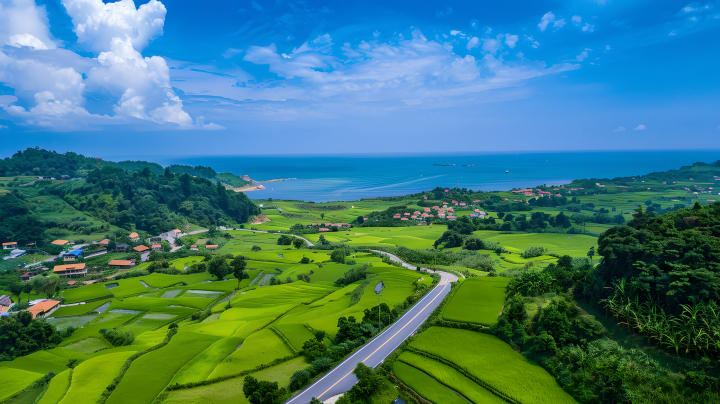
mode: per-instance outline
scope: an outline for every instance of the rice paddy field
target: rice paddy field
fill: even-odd
[[[522,356],[501,340],[491,335],[466,330],[437,327],[433,327],[414,337],[407,350],[399,356],[398,361],[419,370],[466,397],[484,395],[483,389],[498,396],[503,395],[523,403],[575,403],[574,399],[561,389],[553,377],[541,367]],[[421,383],[417,372],[403,372],[408,369],[401,366],[401,374],[396,376],[404,383],[416,384]],[[437,394],[442,390],[436,385],[427,395]],[[448,364],[424,355],[423,353],[445,360]],[[461,347],[473,347],[473,349],[465,349]]]
[[[353,228],[348,231],[342,231],[327,233],[323,235],[328,241],[335,242],[341,242],[348,245],[363,246],[383,245],[390,246],[404,246],[413,249],[424,249],[433,248],[433,243],[447,230],[447,226],[441,225],[430,225],[428,226],[396,227],[384,228],[386,227],[371,227]],[[316,242],[319,238],[319,234],[310,234],[305,237],[312,242]]]
[[[443,310],[442,316],[445,320],[480,324],[488,326],[496,323],[498,317],[502,311],[505,298],[505,291],[510,279],[502,277],[477,277],[464,280],[452,297]]]
[[[41,400],[42,404],[95,403],[129,357],[157,346],[165,339],[170,324],[178,323],[178,331],[167,344],[142,355],[134,360],[108,398],[107,403],[152,403],[169,384],[197,382],[250,370],[276,359],[285,359],[279,365],[253,373],[260,379],[275,380],[286,386],[292,372],[310,366],[298,353],[306,339],[315,338],[310,330],[324,330],[330,339],[337,331],[337,319],[342,316],[362,318],[364,310],[377,305],[377,298],[372,290],[381,280],[386,286],[380,301],[392,307],[404,301],[414,290],[417,273],[385,264],[380,259],[369,254],[356,254],[356,265],[371,264],[369,272],[376,274],[357,303],[351,305],[350,294],[360,283],[337,288],[333,283],[354,266],[329,262],[329,256],[326,252],[276,246],[277,236],[237,231],[219,254],[241,254],[249,258],[246,269],[249,279],[243,279],[237,292],[238,282],[232,275],[219,282],[207,273],[171,275],[158,274],[94,284],[63,290],[66,305],[57,310],[49,320],[59,327],[77,326],[76,330],[57,347],[28,355],[9,362],[0,362],[0,378],[9,381],[0,386],[0,397],[12,396],[52,370],[56,375]],[[168,394],[165,403],[179,403],[200,401],[246,403],[242,393],[242,377],[233,377],[224,381]],[[115,347],[100,334],[100,329],[111,329],[134,334],[134,340],[130,345]],[[284,283],[271,286],[251,282],[269,275],[277,276]],[[170,262],[180,270],[198,261],[196,256]],[[189,315],[209,309],[210,317],[192,321]],[[66,365],[70,359],[78,359],[78,365],[70,371]],[[297,275],[308,275],[311,282],[297,281]],[[309,257],[313,264],[299,264],[302,257]],[[253,245],[262,246],[259,252],[250,251]],[[427,277],[422,282],[429,284],[431,279]]]

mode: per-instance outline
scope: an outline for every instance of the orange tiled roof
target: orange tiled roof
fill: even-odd
[[[71,270],[80,270],[85,268],[85,263],[77,263],[79,264],[75,264],[59,265],[54,267],[53,272],[63,272]]]
[[[113,266],[129,266],[131,263],[131,261],[129,260],[112,260],[106,265]]]
[[[132,249],[138,252],[143,252],[148,250],[149,249],[148,247],[144,245],[140,245],[140,246],[135,247]]]
[[[70,241],[66,240],[56,240],[51,243],[51,244],[58,245],[64,245],[68,243]]]
[[[32,312],[33,320],[39,314],[49,311],[60,303],[59,301],[51,300],[46,300],[31,307],[26,311]]]

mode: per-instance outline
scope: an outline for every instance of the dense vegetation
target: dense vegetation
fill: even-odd
[[[0,161],[0,168],[7,174],[67,175],[73,177],[81,173],[85,176],[85,180],[60,182],[40,181],[35,186],[41,188],[39,193],[57,195],[74,208],[107,224],[86,230],[91,231],[108,230],[113,225],[130,230],[143,230],[155,234],[183,227],[189,221],[204,226],[244,223],[250,217],[261,212],[244,194],[227,191],[220,182],[214,183],[206,178],[191,176],[190,171],[210,175],[215,171],[205,167],[186,168],[182,175],[175,174],[168,167],[159,174],[154,173],[161,166],[150,168],[151,163],[135,162],[112,163],[101,166],[97,165],[98,160],[73,153],[59,154],[43,150],[29,149]],[[22,242],[41,241],[54,235],[44,233],[49,229],[61,229],[59,235],[64,231],[81,232],[90,224],[76,219],[72,223],[60,219],[42,220],[34,213],[38,207],[26,200],[22,188],[15,188],[12,193],[0,195],[0,239]],[[141,171],[129,171],[125,169],[136,169],[142,167]]]
[[[33,319],[31,312],[23,311],[13,316],[0,317],[0,361],[4,361],[11,360],[17,357],[26,355],[39,350],[52,348],[61,342],[63,338],[69,336],[75,330],[71,327],[59,333],[55,327],[41,319]]]

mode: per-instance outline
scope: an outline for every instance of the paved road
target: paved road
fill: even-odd
[[[450,291],[450,282],[459,279],[454,275],[439,271],[441,282],[391,326],[313,384],[289,400],[286,404],[308,404],[313,397],[324,400],[347,391],[358,381],[352,372],[357,364],[362,362],[371,367],[376,367],[404,341],[414,333]]]
[[[414,270],[418,267],[413,265],[408,264],[403,261],[398,257],[393,254],[384,251],[376,250],[370,250],[370,251],[384,255],[388,257],[391,261],[398,262],[405,268]],[[437,271],[437,273],[443,273],[455,278],[451,282],[455,281],[458,279],[456,275],[447,273],[442,271]],[[434,272],[427,268],[421,267],[421,271],[430,272]],[[464,277],[461,273],[460,276]]]

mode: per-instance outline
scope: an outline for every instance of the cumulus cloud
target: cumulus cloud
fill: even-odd
[[[540,29],[540,31],[545,31],[548,25],[555,20],[555,15],[551,12],[547,12],[547,13],[543,15],[538,26]]]
[[[625,127],[621,126],[620,126],[616,129],[612,131],[615,132],[623,132],[627,129]]]
[[[565,20],[563,17],[562,19],[554,21],[553,26],[554,28],[559,29],[565,26],[566,24]]]
[[[582,31],[585,32],[593,32],[594,30],[594,25],[590,24],[591,23],[587,23],[582,27]]]
[[[0,25],[0,39],[11,47],[0,53],[0,81],[13,88],[17,97],[14,102],[2,105],[3,109],[22,124],[60,130],[91,128],[98,125],[146,121],[162,124],[176,124],[183,128],[197,127],[188,113],[184,111],[182,101],[175,93],[170,83],[170,73],[165,59],[156,56],[144,57],[139,53],[153,39],[162,34],[166,9],[162,3],[152,0],[136,8],[132,0],[123,0],[106,4],[101,0],[61,0],[71,18],[79,42],[95,54],[94,58],[83,57],[68,50],[57,49],[49,35],[48,24],[41,8],[27,0],[13,0],[3,6],[0,19],[8,15],[24,19],[24,24]],[[110,103],[114,115],[92,113],[87,99],[90,93],[94,102]],[[227,56],[237,50],[227,50]]]
[[[635,130],[633,131],[641,131],[646,129],[646,126],[641,124],[639,125],[633,129]]]
[[[578,55],[577,54],[576,58],[578,61],[582,61],[586,59],[588,56],[589,55],[587,51],[583,51]]]
[[[485,51],[494,54],[503,47],[502,42],[503,35],[497,35],[497,39],[493,39],[489,38],[483,39],[483,43],[482,47],[483,51]]]
[[[478,46],[479,42],[480,42],[479,38],[475,37],[473,37],[468,41],[467,46],[467,50],[470,50]]]
[[[571,19],[572,23],[576,26],[578,26],[580,25],[582,21],[582,17],[578,15],[574,15]]]
[[[460,35],[460,36],[464,36],[464,35],[461,31],[457,30],[451,30],[450,34],[453,36]]]
[[[519,38],[518,35],[506,34],[505,35],[505,42],[508,47],[512,49],[515,47],[517,42]]]

